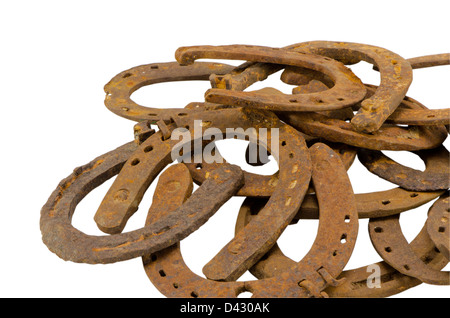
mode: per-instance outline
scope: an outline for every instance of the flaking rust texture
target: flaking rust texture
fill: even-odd
[[[450,113],[448,108],[430,109],[407,95],[414,69],[450,65],[450,53],[443,53],[406,59],[387,49],[367,44],[329,41],[311,41],[280,48],[245,45],[202,46],[180,47],[175,53],[175,61],[136,66],[117,74],[104,86],[106,107],[117,115],[134,122],[129,134],[134,140],[96,158],[87,164],[74,169],[73,173],[61,181],[41,210],[40,225],[43,243],[61,259],[79,263],[106,264],[142,257],[145,272],[156,288],[166,297],[236,297],[246,291],[256,298],[388,297],[422,284],[450,285],[449,272],[442,270],[449,261],[449,153],[443,143],[448,136]],[[191,271],[186,264],[180,251],[180,242],[202,226],[233,196],[244,197],[235,226],[235,236],[203,266],[203,277]],[[201,101],[189,101],[181,108],[148,107],[134,102],[130,95],[143,86],[164,82],[205,80],[212,85]],[[298,262],[283,254],[277,242],[286,228],[305,219],[316,219],[319,223],[316,238],[309,252]],[[73,227],[71,220],[77,206],[84,197],[113,176],[115,179],[98,207],[93,220],[104,235],[88,235]],[[249,142],[244,159],[250,165],[263,166],[273,159],[278,165],[278,171],[270,176],[250,173],[222,159],[229,155],[219,151],[215,143],[215,136],[244,139]],[[381,262],[349,270],[344,269],[354,252],[359,229],[359,220],[369,218],[368,232],[374,249],[382,258]],[[347,172],[357,159],[372,173],[398,186],[387,190],[362,193],[351,182]],[[431,201],[426,222],[415,239],[408,243],[402,233],[399,220],[402,215]],[[361,61],[371,63],[380,76],[380,86],[363,83],[348,66]],[[384,150],[413,152],[425,162],[426,170],[420,171],[398,163],[385,154]],[[154,196],[143,228],[122,233],[146,195]],[[290,95],[271,87],[254,90],[247,89],[254,83],[265,80],[279,71],[281,82],[294,86]],[[375,288],[368,286],[369,266],[379,267],[381,284]],[[246,61],[238,66],[196,60],[205,58]],[[255,276],[255,280],[239,281],[247,270]],[[228,135],[229,128],[251,132],[247,134]],[[147,190],[157,180],[153,195]],[[187,137],[180,142],[180,131]],[[198,159],[198,150],[205,155]],[[194,191],[194,181],[199,187]]]

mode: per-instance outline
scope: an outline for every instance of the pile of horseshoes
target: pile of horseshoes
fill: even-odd
[[[71,175],[61,181],[41,210],[40,227],[43,241],[49,250],[65,260],[81,263],[104,264],[142,257],[144,269],[150,281],[166,297],[235,297],[246,291],[258,298],[319,297],[388,297],[421,284],[450,285],[450,273],[442,270],[449,261],[450,230],[449,225],[449,152],[442,144],[449,134],[450,109],[429,109],[406,94],[411,83],[414,69],[450,64],[450,53],[406,59],[384,48],[356,43],[312,41],[281,48],[241,45],[180,47],[175,53],[176,61],[138,66],[121,72],[105,85],[105,105],[113,113],[135,122],[133,140],[75,169]],[[228,128],[252,129],[267,133],[257,146],[277,161],[279,170],[271,176],[249,173],[228,162],[180,160],[194,155],[179,150],[179,163],[174,164],[173,149],[180,146],[180,140],[173,137],[173,131],[181,129],[190,136],[185,144],[200,142],[201,147],[211,146],[211,139],[204,138],[212,128],[225,136]],[[204,277],[195,274],[186,265],[180,252],[180,241],[198,229],[232,196],[245,196],[236,223],[235,236],[203,268]],[[189,101],[184,108],[152,108],[136,104],[130,97],[133,92],[146,85],[163,82],[205,80],[212,83],[202,102]],[[355,246],[359,218],[369,218],[369,232],[372,244],[383,260],[375,265],[380,267],[381,285],[372,289],[366,283],[370,273],[366,267],[344,270]],[[299,263],[285,256],[276,241],[287,227],[301,219],[319,219],[318,233],[310,250]],[[74,227],[70,222],[77,205],[89,192],[116,175],[93,219],[104,235],[87,235]],[[398,186],[386,191],[355,194],[347,172],[356,158],[372,173]],[[408,243],[401,231],[399,221],[400,214],[432,201],[426,222],[415,239]],[[147,189],[159,177],[145,224],[139,229],[123,233],[126,223],[137,209]],[[398,163],[381,152],[385,150],[414,152],[425,162],[426,170],[419,171]],[[347,66],[361,61],[371,63],[380,76],[380,86],[364,84]],[[253,91],[246,88],[281,70],[281,81],[295,86],[290,95],[270,87]],[[201,59],[242,60],[247,62],[238,66],[196,60]],[[237,280],[248,270],[256,280],[246,281]],[[202,121],[200,138],[193,132],[197,120]],[[265,164],[262,155],[254,165]],[[194,192],[193,182],[200,186]]]

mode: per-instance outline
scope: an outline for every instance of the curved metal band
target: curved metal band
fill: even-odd
[[[365,99],[361,104],[361,109],[350,122],[357,131],[370,133],[378,130],[384,122],[394,111],[403,99],[412,81],[412,69],[409,63],[402,57],[386,49],[374,46],[356,43],[342,42],[315,41],[295,44],[286,47],[292,50],[322,55],[337,59],[350,57],[362,60],[375,65],[380,69],[380,85],[374,95],[370,98]]]
[[[393,268],[383,261],[377,263],[355,269],[345,271],[337,278],[346,280],[340,286],[327,288],[326,291],[331,297],[363,298],[374,297],[388,297],[399,293],[422,283],[420,280],[413,277],[404,275]],[[416,237],[410,244],[410,246],[414,253],[429,266],[437,270],[444,268],[448,262],[441,254],[436,252],[436,249],[433,243],[429,238],[424,227]],[[370,288],[368,282],[373,281],[374,268],[379,270],[380,283],[379,288]]]
[[[316,41],[312,41],[290,45],[283,48],[298,52],[322,55],[350,64],[356,63],[361,60],[374,64],[381,70],[380,75],[381,78],[380,85],[375,95],[363,101],[361,111],[352,120],[352,124],[356,131],[363,132],[375,132],[383,123],[401,102],[405,95],[412,81],[412,69],[410,64],[399,55],[380,47],[356,43],[342,42]],[[260,77],[255,74],[261,74],[263,79],[280,68],[274,70],[271,64],[256,63],[258,64],[244,64],[236,75],[232,74],[226,80],[226,87],[229,89],[235,89],[242,90],[249,86]],[[245,84],[239,83],[246,80]],[[243,70],[244,66],[249,66]]]
[[[423,262],[414,252],[409,245],[402,233],[399,221],[400,214],[387,217],[370,219],[369,224],[369,232],[372,243],[378,253],[383,259],[387,263],[401,273],[410,276],[420,279],[423,283],[442,285],[450,285],[450,272],[436,270]]]
[[[358,149],[358,158],[363,165],[371,172],[384,179],[398,185],[403,188],[412,191],[432,191],[449,189],[450,183],[450,172],[448,168],[449,153],[443,145],[433,149],[422,150],[414,152],[425,162],[426,169],[423,171],[416,170],[405,166],[398,163],[388,157],[381,152],[365,149]]]
[[[242,282],[224,282],[205,279],[193,273],[184,262],[178,245],[144,257],[144,267],[147,275],[159,290],[168,297],[235,297],[240,293],[246,291],[252,292],[254,297],[323,297],[328,295],[320,292],[327,286],[333,283],[332,277],[337,276],[344,267],[351,254],[357,234],[358,224],[353,194],[349,180],[345,179],[346,173],[342,164],[332,150],[323,144],[316,144],[311,147],[311,154],[313,162],[313,174],[314,182],[321,204],[321,223],[315,243],[306,257],[300,262],[278,277],[256,281]],[[329,182],[329,172],[327,168],[335,168],[338,177]]]
[[[397,271],[384,261],[350,270],[343,271],[336,279],[342,283],[337,286],[329,286],[324,291],[331,297],[364,298],[371,297],[388,297],[399,293],[403,291],[421,284],[421,281],[413,277],[405,275]],[[273,245],[275,246],[256,264],[250,270],[259,280],[276,276],[290,269],[296,262],[285,256],[277,245]],[[428,235],[425,225],[414,240],[410,243],[410,247],[419,258],[429,266],[437,270],[443,269],[449,261],[438,251]],[[247,198],[242,205],[238,217],[236,224],[236,233],[264,206],[263,199],[255,198]],[[370,286],[375,269],[379,275],[379,284],[376,289]]]
[[[434,126],[419,126],[399,127],[386,124],[373,133],[369,134],[355,131],[350,123],[343,120],[333,118],[317,113],[285,113],[278,115],[286,122],[308,135],[320,137],[333,142],[339,142],[348,144],[356,147],[377,150],[409,150],[411,151],[438,147],[447,138],[448,133],[444,126],[440,125]],[[406,97],[397,109],[404,109],[407,111],[425,111],[427,108],[410,97]],[[366,85],[369,96],[376,92],[376,86],[370,85]]]
[[[430,191],[422,192],[405,190],[401,188],[393,188],[393,189],[375,192],[355,194],[356,203],[359,219],[383,217],[396,214],[416,208],[435,199],[446,191]],[[319,206],[316,198],[314,194],[307,194],[302,203],[300,210],[294,218],[293,223],[295,223],[299,220],[304,219],[319,219]],[[242,210],[250,209],[254,210],[253,214],[257,214],[257,206],[262,207],[268,202],[266,198],[249,197],[244,200]]]
[[[280,167],[280,181],[272,196],[273,200],[265,209],[265,214],[273,216],[269,225],[263,213],[260,219],[262,226],[268,226],[267,236],[260,236],[258,240],[246,242],[245,253],[235,254],[232,257],[249,262],[255,261],[270,248],[272,240],[276,240],[272,233],[281,233],[283,228],[289,224],[299,207],[309,184],[310,178],[310,161],[304,140],[294,129],[280,122],[276,116],[269,112],[232,108],[201,113],[204,121],[223,132],[230,127],[252,128],[267,127],[279,129],[279,151],[272,152]],[[51,199],[48,207],[43,210],[42,222],[44,239],[49,248],[65,259],[82,262],[101,263],[117,261],[139,256],[156,248],[152,238],[155,230],[146,228],[132,232],[102,237],[88,237],[73,228],[70,223],[70,216],[77,203],[71,197],[80,197],[77,186],[72,194],[66,190],[74,188],[66,186],[64,192],[56,195],[64,196],[64,203],[55,208]],[[161,170],[172,161],[171,152],[179,141],[170,139],[163,141],[159,131],[143,142],[136,151],[131,154],[106,195],[96,214],[96,220],[100,228],[121,231],[126,221],[136,209],[146,189]],[[223,196],[230,195],[230,190],[224,191],[219,185],[215,190],[210,192],[211,202],[215,202],[212,211],[219,208]],[[193,118],[183,116],[174,120],[180,128],[189,126],[190,136],[194,134]],[[86,182],[91,183],[91,178],[102,178],[96,174],[101,170],[96,169],[86,176]],[[197,213],[201,216],[208,215],[208,203]],[[183,144],[197,140],[195,136],[187,140],[183,140]],[[208,127],[204,125],[201,129],[203,137]],[[157,248],[163,248],[162,244],[171,243],[165,239]],[[243,238],[236,237],[229,245]],[[235,190],[240,186],[240,182],[235,182]],[[215,193],[221,191],[225,193],[216,197]],[[283,203],[283,209],[278,208]]]
[[[209,180],[191,196],[191,200],[177,210],[176,217],[168,217],[146,227],[126,233],[108,236],[97,236],[87,235],[73,227],[71,223],[71,218],[77,205],[88,193],[108,179],[118,173],[136,149],[134,143],[128,143],[121,147],[97,158],[85,166],[76,169],[72,175],[62,181],[41,211],[40,227],[43,241],[49,249],[63,259],[75,262],[92,263],[110,263],[141,256],[145,254],[168,246],[182,239],[194,231],[202,224],[242,185],[243,175],[239,168],[235,166],[225,165],[216,171],[214,177]],[[121,200],[125,199],[123,190],[117,198]],[[206,199],[209,195],[214,197],[210,200]]]
[[[320,111],[344,108],[362,100],[365,95],[365,89],[360,80],[347,68],[340,62],[324,57],[313,54],[304,54],[282,49],[257,46],[235,45],[228,46],[204,46],[182,47],[176,51],[175,56],[178,62],[183,65],[189,64],[200,58],[235,59],[306,67],[326,74],[333,80],[335,85],[329,90],[323,92],[310,94],[273,96],[256,92],[246,92],[212,88],[205,93],[205,101],[221,104],[244,106],[280,111]]]
[[[193,112],[193,110],[178,108],[165,109],[148,107],[139,105],[130,99],[131,94],[140,88],[148,85],[165,82],[200,80],[209,80],[210,74],[225,74],[231,72],[234,67],[226,64],[203,62],[198,62],[188,66],[181,66],[176,62],[171,62],[167,63],[155,63],[133,67],[118,74],[109,81],[103,88],[106,93],[105,104],[108,109],[119,116],[136,121],[149,120],[154,124],[159,120],[170,121],[170,118],[178,115],[185,116]]]
[[[444,194],[433,204],[428,213],[427,224],[427,232],[434,243],[440,252],[445,256],[447,260],[450,260],[450,229],[449,225],[450,213],[449,192],[448,191]]]
[[[390,116],[389,121],[391,121],[400,124],[425,125],[444,124],[449,126],[450,116],[450,111],[449,107],[444,109],[435,109],[416,111],[399,109]],[[450,65],[450,53],[439,54],[422,56],[407,59],[413,69],[427,68],[430,67]],[[374,70],[378,70],[378,68],[374,66]]]

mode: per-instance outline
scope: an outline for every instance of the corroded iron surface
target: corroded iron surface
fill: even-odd
[[[167,297],[235,297],[244,292],[251,292],[253,297],[388,297],[421,284],[450,285],[449,273],[442,270],[449,261],[449,153],[443,144],[448,136],[450,117],[449,108],[431,109],[406,94],[412,81],[412,70],[450,64],[449,53],[406,59],[384,48],[360,43],[311,41],[280,48],[245,45],[202,46],[180,47],[175,53],[176,61],[137,66],[119,73],[105,85],[105,105],[112,112],[134,122],[130,134],[134,140],[75,169],[71,175],[61,181],[41,210],[40,225],[43,243],[60,258],[78,263],[107,264],[142,257],[146,274],[159,291]],[[180,249],[180,242],[207,222],[231,196],[245,197],[235,225],[235,235],[203,268],[204,278],[192,272],[184,262]],[[131,100],[132,93],[144,86],[163,82],[208,80],[212,88],[207,90],[203,101],[188,101],[183,108],[163,108],[140,105]],[[306,219],[316,219],[319,225],[316,238],[309,252],[298,262],[286,257],[276,243],[286,227]],[[73,227],[71,220],[77,206],[84,197],[107,180],[115,177],[97,210],[93,220],[104,235],[88,235]],[[227,138],[243,139],[249,142],[244,160],[250,165],[263,166],[271,159],[278,163],[278,171],[272,175],[261,175],[244,171],[239,167],[226,162],[215,141]],[[384,261],[350,270],[344,269],[353,252],[359,229],[359,219],[370,218],[368,231],[373,247]],[[389,190],[361,193],[351,184],[348,172],[356,159],[370,172],[399,186]],[[432,201],[426,222],[417,237],[409,243],[402,234],[399,219],[402,214],[421,206]],[[347,66],[361,61],[371,63],[380,76],[380,86],[364,84]],[[381,151],[412,151],[424,161],[426,170],[419,171],[393,161]],[[143,228],[122,233],[128,221],[137,210],[145,195],[154,195]],[[264,80],[281,70],[280,81],[293,86],[291,95],[271,87],[247,91],[253,83]],[[220,63],[195,61],[203,58],[247,61],[237,67]],[[378,287],[370,286],[371,268],[378,268]],[[257,278],[249,281],[237,280],[248,270]],[[157,184],[153,194],[146,193],[156,179]],[[199,186],[194,192],[194,182]]]
[[[449,153],[444,146],[432,149],[422,150],[414,152],[424,161],[426,167],[424,171],[417,170],[398,163],[391,159],[380,151],[376,151],[364,149],[360,149],[358,153],[358,157],[362,164],[370,171],[380,177],[411,191],[431,191],[448,189],[450,182],[449,157]]]
[[[145,257],[144,262],[146,273],[159,290],[169,297],[235,297],[242,292],[249,291],[256,297],[328,297],[322,290],[328,286],[338,285],[342,282],[333,278],[342,271],[350,256],[356,240],[358,229],[358,219],[352,190],[343,165],[330,148],[322,144],[317,144],[311,147],[311,154],[313,165],[313,181],[317,188],[318,195],[323,207],[320,220],[321,224],[315,243],[308,254],[302,261],[286,271],[285,275],[256,281],[240,282],[226,282],[205,279],[193,273],[185,264],[178,246],[172,246],[171,248]],[[328,169],[322,169],[327,166],[338,169],[335,183],[323,182],[328,180]],[[338,201],[343,203],[337,211],[335,207]],[[250,225],[253,220],[242,228],[238,235]],[[329,229],[334,229],[330,235]]]

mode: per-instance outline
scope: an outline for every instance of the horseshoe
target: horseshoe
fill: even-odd
[[[147,275],[159,290],[168,297],[235,297],[246,290],[252,292],[254,298],[267,297],[327,297],[322,291],[326,286],[343,283],[334,279],[342,270],[351,254],[358,231],[358,222],[352,189],[344,168],[334,152],[328,147],[322,144],[315,144],[310,149],[313,162],[313,176],[321,207],[320,225],[315,243],[306,257],[278,277],[246,282],[236,281],[223,282],[205,279],[193,273],[184,263],[178,244],[144,257],[144,268]],[[333,168],[338,178],[329,179],[326,167]]]
[[[371,134],[360,133],[355,131],[350,124],[339,118],[339,114],[333,113],[279,113],[278,116],[294,127],[309,135],[323,138],[335,142],[346,143],[358,147],[376,150],[416,150],[432,148],[439,146],[447,137],[447,131],[444,126],[419,127],[411,126],[407,128],[385,125],[377,131]],[[397,109],[398,110],[419,111],[426,110],[426,107],[415,100],[406,96]],[[377,86],[365,84],[368,94],[368,98],[376,92]],[[351,119],[353,114],[350,108],[339,110],[344,117]],[[433,123],[437,123],[438,118],[428,120],[428,124]],[[274,89],[270,89],[271,94],[277,94],[282,93]],[[312,87],[304,85],[303,89],[307,92]],[[353,106],[358,109],[357,105]]]
[[[279,111],[315,111],[339,109],[349,106],[362,100],[365,95],[364,87],[358,78],[347,68],[341,63],[328,58],[312,54],[304,54],[282,49],[256,46],[236,45],[228,46],[203,46],[181,47],[175,52],[175,57],[181,65],[189,65],[199,58],[230,59],[235,59],[306,67],[327,74],[336,84],[329,90],[319,93],[311,94],[274,96],[252,92],[235,91],[213,88],[205,92],[205,101],[214,103],[241,106]]]
[[[380,85],[375,95],[367,99],[362,102],[362,107],[357,115],[352,119],[351,123],[355,130],[359,132],[372,133],[379,129],[383,123],[401,102],[405,95],[412,81],[412,68],[408,61],[396,54],[383,48],[364,44],[344,42],[313,41],[301,43],[291,45],[283,48],[284,49],[305,53],[323,55],[329,58],[340,60],[345,63],[352,64],[362,60],[375,65],[381,69],[380,76],[381,76]],[[241,71],[236,81],[232,81],[229,76],[225,79],[227,88],[232,90],[234,85],[238,89],[248,87],[258,76],[247,77],[246,74],[265,74],[264,78],[271,73],[271,68],[268,64],[258,63],[249,66],[245,71]],[[248,82],[239,86],[234,84],[244,79],[249,79]]]
[[[431,239],[438,249],[445,257],[448,261],[450,258],[450,245],[449,224],[450,214],[449,195],[448,191],[438,199],[429,210],[428,214],[427,223],[427,232]]]
[[[271,176],[267,176],[255,174],[244,171],[244,177],[245,181],[244,186],[240,189],[236,195],[240,196],[263,197],[268,197],[272,195],[274,189],[278,182],[278,172]],[[189,169],[194,180],[197,184],[201,184],[209,173],[219,167],[221,163],[204,163],[185,163]],[[347,170],[349,169],[355,158],[356,150],[354,148],[344,144],[326,142],[328,145],[332,147],[341,158]],[[263,94],[280,92],[278,90],[271,88],[265,88],[258,91]],[[199,104],[193,105],[191,104],[186,107],[194,107],[198,109],[206,108],[205,104]],[[318,138],[312,138],[303,134],[307,142],[317,142]],[[216,155],[219,156],[221,155],[215,147]],[[249,151],[249,147],[247,147],[247,152]]]
[[[371,297],[388,297],[423,283],[420,280],[403,274],[397,271],[383,261],[374,264],[350,270],[343,271],[336,279],[342,283],[337,286],[329,286],[324,290],[330,297],[364,298]],[[260,259],[261,260],[250,269],[251,273],[259,279],[264,279],[276,276],[284,272],[297,263],[284,255],[276,244],[270,251]],[[411,249],[429,266],[437,270],[441,270],[448,262],[441,253],[437,250],[427,233],[425,225],[422,230],[410,244]],[[264,199],[256,198],[246,198],[241,207],[236,224],[236,233],[265,205]],[[380,279],[381,283],[379,288],[369,288],[368,281],[375,267],[380,270]]]
[[[289,114],[278,114],[281,118],[294,127],[309,135],[316,136],[332,141],[346,143],[357,147],[378,150],[416,150],[434,148],[440,145],[447,137],[447,132],[444,126],[437,126],[423,127],[411,126],[406,128],[386,125],[384,125],[377,131],[371,134],[360,133],[355,131],[350,124],[344,121],[315,113],[291,113]],[[397,110],[409,112],[419,111],[426,111],[426,107],[412,98],[405,97],[403,101],[397,108]],[[377,86],[365,84],[368,94],[368,98],[377,92]],[[429,124],[438,122],[428,119]],[[354,105],[354,109],[358,109],[358,105]]]
[[[422,106],[419,102],[409,97],[405,97],[401,104],[396,109],[384,122],[388,123],[406,125],[448,125],[450,122],[450,109],[428,109],[424,106],[422,109],[415,107],[408,107],[408,103],[411,103]],[[322,79],[320,76],[310,72],[303,74],[304,70],[300,70],[295,68],[286,68],[281,77],[282,81],[288,84],[299,85],[292,89],[293,94],[302,94],[310,92],[319,92],[329,89],[329,83],[325,84],[326,79]],[[377,86],[365,84],[369,94],[368,97],[372,96],[376,93]],[[346,116],[346,118],[337,118],[339,119],[353,118],[353,113]],[[322,113],[330,117],[336,118],[337,117],[324,113]]]
[[[352,125],[357,131],[369,133],[378,130],[384,122],[394,111],[404,98],[409,87],[412,81],[412,69],[410,64],[402,57],[386,49],[374,46],[356,43],[342,42],[312,41],[314,42],[309,42],[294,44],[287,47],[287,49],[309,53],[322,55],[336,59],[349,57],[362,60],[375,65],[381,70],[380,86],[372,97],[364,100],[361,104],[362,107],[351,121]]]
[[[388,297],[399,293],[413,287],[419,285],[423,282],[413,277],[402,274],[390,266],[386,262],[382,261],[377,263],[355,269],[342,272],[337,279],[345,279],[341,285],[328,287],[325,291],[332,297],[368,298],[369,297]],[[426,264],[430,267],[436,270],[440,270],[446,266],[448,262],[442,255],[436,251],[436,248],[430,239],[424,227],[414,240],[409,245],[415,254]],[[379,288],[369,288],[367,283],[373,273],[373,267],[379,268],[380,280]]]
[[[233,254],[230,259],[235,258],[244,261],[251,262],[269,249],[272,240],[276,240],[270,230],[281,232],[283,227],[287,226],[299,208],[310,181],[309,157],[304,140],[294,129],[280,122],[276,116],[269,112],[241,109],[237,108],[203,112],[200,115],[204,122],[224,133],[228,127],[255,128],[278,128],[279,134],[279,153],[271,151],[272,155],[278,161],[280,169],[278,186],[273,193],[273,202],[266,207],[265,214],[272,216],[269,221],[262,213],[260,221],[269,231],[266,236],[262,235],[255,239],[249,241],[245,240],[245,252]],[[169,139],[161,142],[161,135],[155,134],[142,143],[139,148],[124,167],[109,190],[98,210],[95,218],[99,228],[115,232],[122,229],[127,219],[135,210],[142,197],[144,190],[155,176],[155,168],[162,169],[167,161],[176,142]],[[184,116],[173,120],[181,127],[185,127],[189,123],[189,130],[193,130],[192,120]],[[236,236],[224,249],[230,249],[243,239]],[[125,201],[115,199],[122,198],[123,189],[127,190]],[[281,211],[278,206],[281,201],[285,205]],[[267,139],[271,145],[270,132]],[[203,131],[208,128],[204,124]],[[148,148],[150,153],[145,153]],[[129,182],[131,178],[133,182]]]
[[[130,156],[135,153],[135,146],[132,142],[97,158],[88,164],[76,169],[72,175],[62,181],[41,211],[40,227],[43,241],[49,249],[63,259],[78,262],[95,264],[100,263],[110,263],[133,258],[169,246],[187,236],[205,222],[213,214],[217,211],[221,204],[234,194],[243,181],[241,170],[236,166],[226,165],[222,167],[191,196],[189,200],[172,215],[144,228],[121,234],[109,236],[95,236],[87,235],[76,229],[71,224],[71,218],[77,205],[89,192],[120,171]],[[206,199],[210,194],[214,197],[210,200]],[[124,200],[123,191],[120,199]]]
[[[101,207],[109,212],[106,206],[110,207],[122,217],[129,217],[129,213],[135,209],[143,194],[143,189],[150,184],[150,180],[170,162],[171,151],[176,141],[169,139],[162,141],[162,132],[157,132],[142,143],[131,155],[127,152],[127,164],[123,164],[124,160],[118,162],[112,159],[107,164],[100,159],[96,161],[101,163],[97,169],[92,170],[87,169],[87,173],[74,181],[72,176],[65,180],[55,191],[42,211],[41,216],[41,228],[44,243],[61,258],[75,262],[98,263],[108,263],[140,256],[154,248],[153,232],[158,232],[163,229],[146,228],[118,235],[96,237],[88,236],[73,228],[70,222],[70,217],[73,213],[77,203],[90,191],[115,173],[121,172],[106,195]],[[274,154],[284,174],[299,181],[294,189],[287,189],[279,195],[280,200],[285,201],[291,198],[290,208],[294,209],[297,202],[299,207],[302,197],[299,193],[309,182],[308,157],[301,152],[301,145],[303,141],[294,129],[280,123],[277,118],[269,113],[258,111],[252,111],[241,109],[226,109],[213,112],[204,112],[204,120],[224,129],[232,125],[239,127],[278,127],[284,145],[280,146],[281,160],[279,154]],[[145,174],[139,174],[132,185],[121,182],[134,174],[126,172],[135,167],[138,163],[142,167],[146,166]],[[193,119],[184,116],[173,119],[182,127],[192,124]],[[214,208],[218,208],[221,204],[214,197]],[[297,167],[298,171],[291,173],[292,167]],[[76,175],[80,175],[83,169],[77,169]],[[290,182],[288,177],[282,184]],[[162,231],[159,236],[163,236],[167,232]],[[236,190],[240,184],[239,180],[236,184]],[[118,224],[123,224],[118,216]],[[113,153],[109,158],[119,154]],[[220,197],[226,196],[225,192]],[[198,214],[203,214],[201,209]],[[116,214],[111,214],[113,219]],[[295,192],[297,196],[291,196]]]
[[[399,124],[426,125],[431,125],[442,124],[449,125],[450,119],[450,108],[444,109],[432,109],[430,110],[426,109],[420,110],[398,109],[387,119],[391,122]],[[449,52],[444,54],[439,54],[423,56],[407,59],[413,69],[425,68],[446,65],[450,65],[450,56]],[[375,66],[373,70],[378,70]]]
[[[166,216],[171,214],[188,199],[192,191],[193,183],[188,169],[182,164],[178,164],[170,167],[165,171],[160,176],[148,214],[146,221],[146,225],[156,222]],[[148,277],[161,292],[166,295],[171,295],[164,289],[173,290],[183,290],[187,297],[198,297],[198,292],[195,286],[201,278],[191,273],[191,277],[187,277],[188,285],[182,284],[176,279],[171,282],[170,277],[177,273],[184,273],[177,269],[173,272],[165,264],[169,260],[176,259],[180,261],[176,263],[171,263],[173,267],[187,268],[183,261],[179,242],[171,246],[154,253],[145,255],[142,258],[145,270]],[[223,283],[219,297],[236,297],[236,290],[243,289],[243,282],[240,287],[238,283],[232,282],[231,284]],[[175,182],[180,185],[177,191],[173,191],[170,197],[166,194]],[[208,286],[208,280],[204,280],[204,284]]]
[[[424,192],[410,191],[399,188],[394,188],[389,190],[367,193],[361,193],[355,194],[356,203],[359,219],[382,217],[401,213],[402,212],[416,208],[436,198],[444,193],[444,191],[428,191]],[[316,197],[311,194],[307,194],[298,213],[294,219],[295,220],[306,219],[318,219],[319,213],[319,208]],[[255,204],[253,200],[250,204]]]
[[[124,71],[118,74],[114,77],[105,85],[104,90],[106,94],[105,104],[108,109],[119,116],[132,120],[137,121],[149,120],[153,124],[160,120],[169,121],[172,116],[186,116],[194,111],[180,108],[169,109],[153,108],[139,105],[130,99],[131,94],[141,87],[157,83],[177,81],[204,80],[208,80],[211,74],[225,74],[231,72],[234,67],[229,65],[217,63],[198,62],[188,66],[181,66],[176,62],[171,62],[167,63],[157,63],[138,66]]]
[[[387,217],[379,218],[369,220],[369,232],[372,243],[376,250],[383,260],[402,274],[414,277],[425,283],[441,285],[450,285],[450,272],[446,271],[439,271],[428,266],[414,253],[401,231],[399,220],[400,214]]]
[[[306,134],[323,138],[330,141],[344,143],[360,148],[365,148],[375,150],[407,150],[411,151],[434,148],[440,145],[447,137],[447,130],[442,126],[415,126],[403,127],[384,125],[376,131],[370,134],[363,133],[354,131],[350,123],[315,113],[302,114],[298,113],[287,113],[280,116],[281,119]]]
[[[375,151],[364,149],[359,149],[358,154],[358,158],[363,165],[372,173],[405,189],[413,191],[433,191],[437,190],[448,189],[450,184],[450,172],[448,168],[449,153],[443,145],[437,148],[417,151],[413,152],[418,155],[425,163],[426,168],[425,171],[416,170],[402,165],[394,161],[379,151]]]

